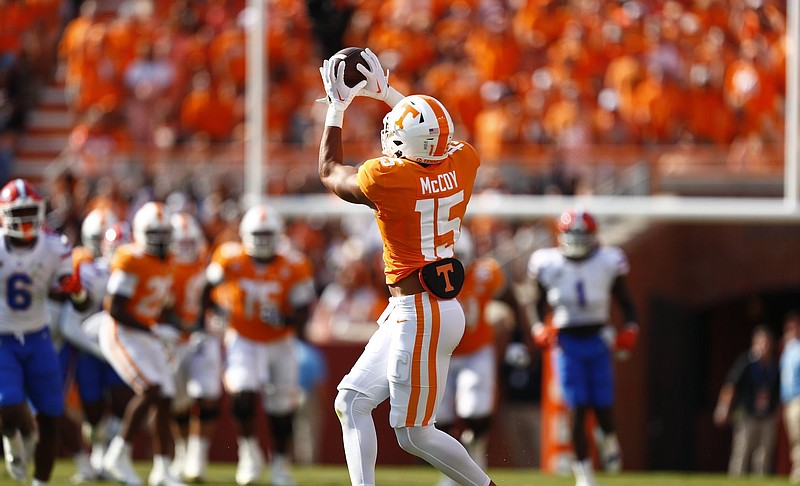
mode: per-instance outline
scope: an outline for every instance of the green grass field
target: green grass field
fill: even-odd
[[[598,474],[598,482],[599,486],[758,486],[785,486],[789,484],[787,477],[779,476],[762,479],[730,479],[723,475],[668,473],[624,473],[613,476]],[[419,467],[379,467],[377,473],[377,484],[381,486],[434,486],[439,478],[438,472],[431,467],[417,466]],[[490,470],[490,474],[498,486],[574,486],[573,478],[566,476],[550,476],[527,470],[503,468]],[[294,471],[298,486],[350,486],[346,466],[327,466],[295,467]],[[228,463],[212,464],[205,486],[233,485],[235,465]],[[62,460],[57,463],[51,483],[55,486],[70,485],[69,479],[74,470],[71,462]],[[145,483],[151,464],[144,462],[137,462],[136,467]],[[0,485],[15,484],[6,475],[0,475]],[[263,478],[262,484],[269,485],[267,470]]]

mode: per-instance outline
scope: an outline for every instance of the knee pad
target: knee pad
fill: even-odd
[[[403,450],[415,456],[419,456],[427,449],[426,444],[427,442],[428,430],[434,426],[426,426],[422,427],[403,427],[394,429],[398,443]]]
[[[374,399],[358,391],[346,389],[342,389],[338,393],[334,401],[334,408],[339,419],[342,423],[349,417],[354,414],[371,414],[378,404]]]
[[[292,437],[293,433],[293,420],[294,414],[288,414],[279,416],[273,415],[269,415],[271,430],[274,437],[281,439],[287,439]]]
[[[177,413],[173,414],[173,420],[180,426],[188,426],[188,425],[190,421],[190,415],[188,411],[184,411],[186,412]]]
[[[241,421],[246,421],[252,418],[254,414],[254,405],[253,400],[246,396],[237,395],[233,397],[232,413],[234,417]]]
[[[199,407],[198,417],[201,422],[207,422],[212,421],[218,418],[220,412],[218,407],[203,407]]]

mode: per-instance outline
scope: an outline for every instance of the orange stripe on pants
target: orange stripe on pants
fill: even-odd
[[[428,367],[429,389],[427,399],[425,416],[422,425],[428,425],[435,411],[438,383],[437,378],[438,360],[437,362],[438,349],[438,345],[440,334],[440,319],[439,304],[437,300],[430,299],[431,309],[431,334],[428,353]]]

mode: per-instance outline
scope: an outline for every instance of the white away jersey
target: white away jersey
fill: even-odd
[[[65,236],[40,232],[36,242],[32,248],[23,250],[9,248],[6,242],[5,231],[0,228],[0,334],[28,333],[41,329],[47,325],[49,318],[47,304],[48,294],[51,288],[57,285],[58,278],[72,273],[72,263],[71,246]]]
[[[563,256],[557,248],[547,248],[536,250],[531,256],[528,267],[529,276],[540,283],[546,290],[547,302],[553,310],[553,325],[558,328],[607,323],[610,318],[611,292],[614,281],[618,276],[628,274],[629,266],[625,254],[617,247],[605,246],[597,249],[594,254],[583,260],[571,260]]]

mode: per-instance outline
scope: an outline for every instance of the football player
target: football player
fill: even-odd
[[[88,308],[80,312],[71,305],[67,296],[59,292],[51,292],[49,302],[51,317],[51,334],[59,356],[62,372],[62,381],[65,394],[75,384],[86,389],[86,382],[79,379],[86,374],[84,350],[99,350],[99,346],[81,331],[81,321],[99,308],[102,302],[102,296],[93,295],[91,291],[91,278],[86,271],[100,255],[100,243],[104,232],[108,225],[116,221],[116,216],[108,209],[98,207],[89,212],[82,222],[81,229],[82,245],[74,247],[72,252],[73,272],[81,281],[81,285],[87,290],[90,301]],[[70,480],[76,484],[93,480],[98,476],[98,470],[92,466],[81,431],[81,421],[71,414],[63,414],[60,426],[60,436],[62,447],[74,460],[76,472]],[[82,400],[82,406],[91,413],[97,407]]]
[[[557,346],[558,352],[554,353],[556,374],[560,380],[571,423],[571,436],[575,457],[572,466],[577,486],[594,486],[595,482],[585,423],[587,412],[592,409],[604,436],[601,453],[605,469],[617,472],[621,467],[621,454],[615,431],[612,409],[614,395],[613,382],[612,352],[629,353],[635,345],[639,333],[635,310],[625,277],[629,270],[627,258],[619,247],[600,245],[597,238],[597,223],[593,216],[581,209],[572,209],[564,212],[558,221],[558,247],[538,249],[529,258],[528,273],[539,288],[537,304],[531,308],[532,336],[535,343],[541,347]],[[624,327],[619,334],[610,322],[611,303],[615,299],[621,307],[625,321]],[[553,310],[552,325],[545,325],[543,321],[548,306]]]
[[[174,270],[175,310],[184,335],[175,353],[176,383],[177,392],[173,407],[173,414],[179,432],[176,442],[172,473],[189,481],[196,482],[204,479],[208,463],[208,451],[219,411],[222,388],[221,381],[222,358],[220,341],[218,335],[195,328],[198,318],[201,297],[206,280],[205,273],[207,262],[205,237],[196,219],[188,212],[177,212],[169,218],[173,229],[171,248]]]
[[[428,462],[461,485],[485,486],[493,483],[458,441],[433,425],[447,378],[450,356],[464,333],[465,316],[456,296],[463,281],[463,268],[453,256],[480,162],[475,149],[466,142],[453,140],[453,123],[445,107],[438,100],[422,94],[405,97],[391,87],[376,55],[367,48],[362,55],[367,65],[358,67],[366,79],[351,88],[344,83],[344,64],[326,60],[320,69],[328,105],[319,153],[318,170],[322,183],[341,199],[373,208],[382,239],[386,282],[391,294],[389,304],[378,322],[378,328],[350,372],[339,383],[334,405],[342,427],[345,452],[352,485],[375,484],[377,439],[371,412],[389,397],[391,408],[389,420],[402,449]],[[359,94],[385,101],[392,109],[385,117],[381,137],[383,155],[366,161],[359,168],[344,164],[342,129],[345,110]]]
[[[494,328],[487,315],[487,305],[506,289],[506,279],[498,262],[489,257],[475,258],[474,244],[468,232],[462,228],[462,234],[456,245],[456,256],[464,265],[466,270],[464,287],[458,298],[464,310],[466,326],[463,337],[453,352],[450,363],[448,376],[442,401],[437,412],[437,427],[453,435],[456,431],[456,421],[460,420],[463,424],[460,439],[476,463],[483,468],[487,467],[487,443],[490,424],[496,398],[496,361]],[[445,477],[438,486],[456,485],[452,479]]]
[[[45,201],[32,184],[23,179],[14,179],[0,189],[0,214],[2,221],[0,232],[0,279],[3,283],[0,304],[0,415],[6,466],[12,478],[18,481],[26,481],[30,462],[34,462],[33,485],[47,484],[51,475],[57,450],[60,421],[64,411],[64,396],[61,380],[61,367],[50,335],[47,299],[50,294],[65,294],[77,309],[88,307],[88,295],[73,272],[71,247],[65,236],[47,233],[43,229],[45,218]],[[36,411],[35,425],[28,401]]]
[[[113,252],[107,289],[106,310],[111,318],[100,327],[99,340],[103,354],[116,371],[135,392],[135,396],[128,402],[119,432],[112,440],[103,458],[103,470],[115,480],[130,485],[141,484],[141,480],[133,468],[131,456],[132,443],[139,428],[152,412],[151,429],[153,464],[148,480],[149,485],[174,486],[184,484],[170,474],[169,467],[174,447],[171,431],[171,405],[175,392],[175,382],[169,362],[169,355],[179,336],[178,328],[164,320],[170,304],[173,278],[169,252],[172,229],[167,211],[163,203],[147,202],[135,212],[132,224],[133,243],[121,245]]]
[[[240,223],[240,242],[223,243],[215,252],[206,272],[207,283],[203,295],[200,318],[204,319],[206,310],[215,306],[224,308],[230,320],[223,339],[226,357],[223,381],[232,402],[232,409],[238,437],[238,461],[235,479],[239,485],[255,483],[260,477],[264,460],[254,426],[255,407],[259,393],[263,393],[263,402],[270,425],[273,448],[271,455],[271,484],[279,486],[295,484],[290,469],[290,452],[293,416],[300,403],[299,369],[293,341],[298,329],[306,324],[316,294],[309,259],[293,249],[280,245],[283,234],[283,220],[274,208],[262,204],[253,206],[245,212]],[[212,302],[212,289],[226,284],[227,301]]]
[[[82,313],[67,308],[64,313],[62,331],[66,340],[81,351],[76,358],[75,379],[84,414],[84,423],[91,447],[90,461],[91,471],[79,470],[74,480],[90,480],[93,476],[102,477],[102,460],[107,443],[118,431],[125,408],[134,393],[105,359],[99,345],[99,327],[108,314],[102,310],[109,274],[109,266],[115,247],[130,241],[130,231],[127,222],[118,222],[115,216],[103,209],[95,209],[88,214],[82,225],[82,241],[85,245],[74,250],[73,259],[79,261],[77,268],[83,287],[87,289],[92,306]],[[83,259],[80,254],[92,256],[90,260]]]

